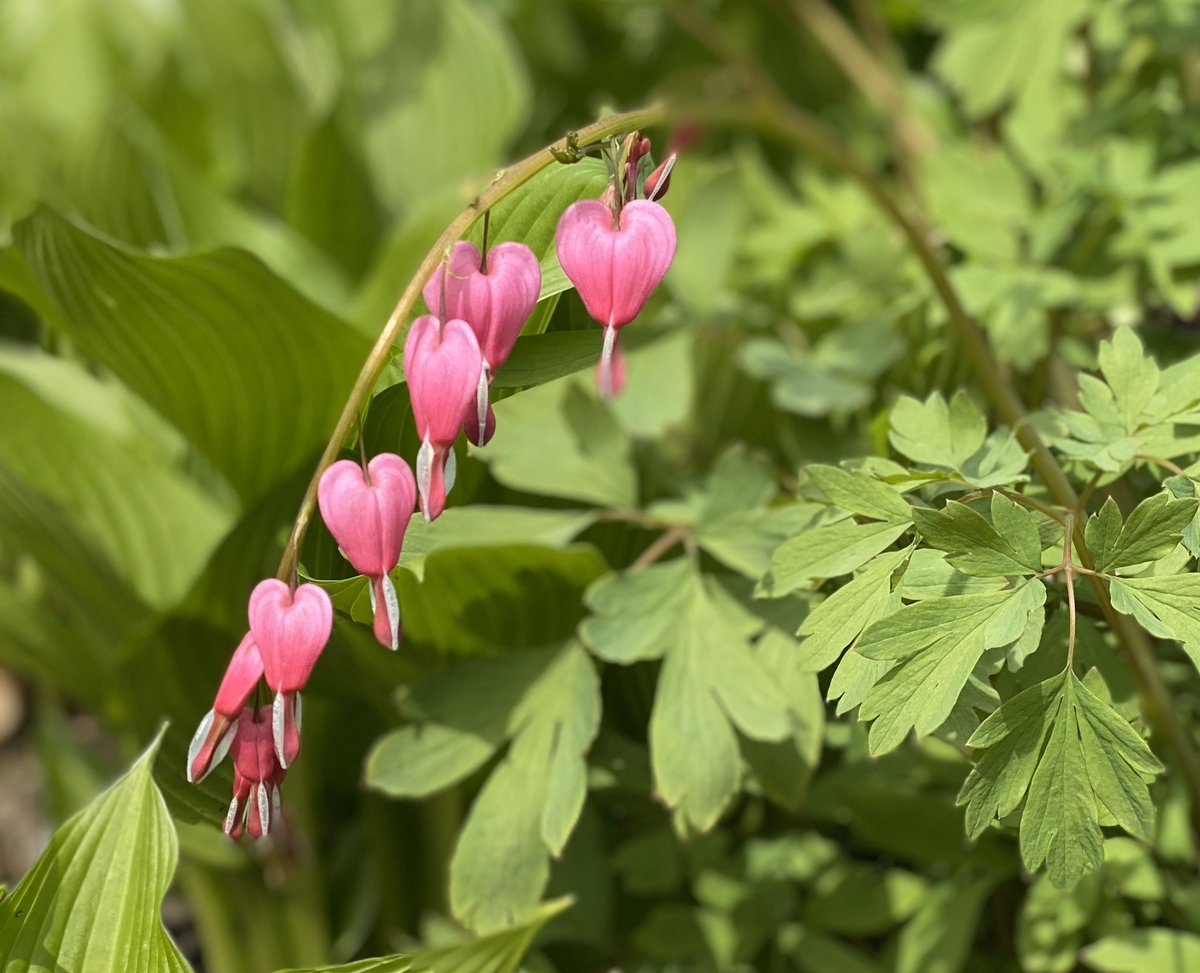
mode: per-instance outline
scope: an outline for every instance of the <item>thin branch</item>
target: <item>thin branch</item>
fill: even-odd
[[[1184,468],[1168,459],[1154,455],[1140,453],[1136,455],[1135,459],[1150,463],[1168,471],[1175,475],[1187,477],[1188,475]]]
[[[818,41],[828,55],[867,100],[885,116],[891,134],[898,171],[907,189],[918,202],[922,198],[918,168],[920,158],[932,148],[934,139],[927,126],[910,108],[902,88],[887,65],[880,62],[843,19],[825,0],[790,0],[790,6],[795,16]]]
[[[636,571],[644,570],[660,560],[662,556],[677,545],[686,541],[690,536],[690,528],[684,525],[677,525],[663,533],[651,543],[631,565],[631,570]]]

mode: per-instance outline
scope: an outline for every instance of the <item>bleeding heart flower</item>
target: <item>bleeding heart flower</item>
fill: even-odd
[[[635,318],[672,263],[676,246],[676,233],[670,216],[659,203],[637,199],[622,206],[615,222],[612,210],[599,200],[586,200],[573,203],[563,214],[556,228],[556,249],[562,269],[575,286],[590,315],[606,327],[604,350],[597,370],[601,393],[607,396],[619,391],[623,380],[623,369],[618,355],[616,331]]]
[[[279,787],[285,776],[285,769],[279,764],[272,740],[272,707],[264,707],[257,711],[250,708],[242,709],[236,725],[236,733],[232,747],[234,770],[234,792],[222,829],[235,841],[245,832],[255,839],[268,835],[274,821],[279,818],[281,809]]]
[[[453,486],[455,470],[453,444],[475,403],[483,368],[482,356],[475,333],[467,323],[458,319],[449,320],[443,325],[431,314],[416,319],[410,327],[404,350],[404,368],[418,435],[423,439],[416,466],[416,479],[421,508],[426,520],[434,520],[444,509],[446,495]]]
[[[401,634],[398,599],[389,573],[398,563],[404,536],[416,504],[416,483],[409,465],[399,456],[384,453],[371,459],[365,472],[359,464],[349,460],[335,462],[323,473],[318,486],[318,502],[323,518],[347,559],[355,569],[369,578],[376,638],[392,650],[398,649]]]
[[[483,366],[477,388],[475,412],[466,425],[467,437],[474,445],[484,445],[491,437],[494,426],[494,415],[489,416],[489,389],[495,370],[507,359],[524,324],[536,304],[541,289],[541,274],[538,260],[527,245],[514,242],[501,243],[488,252],[485,264],[477,248],[469,242],[459,241],[452,248],[448,265],[440,265],[426,285],[423,292],[427,306],[441,318],[465,320],[475,333],[481,350]]]
[[[263,674],[263,666],[257,646],[251,634],[247,633],[234,651],[217,692],[213,706],[201,721],[189,747],[186,774],[190,784],[203,779],[211,769],[223,760],[233,740],[236,723],[247,700]]]
[[[273,709],[272,729],[276,752],[281,767],[287,769],[299,753],[300,714],[299,695],[331,634],[333,617],[332,605],[327,593],[315,584],[304,584],[292,591],[287,584],[276,579],[266,579],[258,584],[251,595],[248,614],[251,633],[258,645],[267,683],[276,693]]]

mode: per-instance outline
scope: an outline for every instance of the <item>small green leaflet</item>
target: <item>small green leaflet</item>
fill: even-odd
[[[1006,817],[1025,801],[1020,827],[1020,846],[1025,867],[1035,870],[1045,863],[1051,880],[1060,887],[1068,887],[1103,861],[1101,814],[1106,812],[1127,832],[1146,841],[1153,835],[1154,811],[1146,784],[1163,768],[1131,725],[1072,673],[1061,673],[1016,695],[982,723],[968,744],[987,751],[973,769],[959,794],[958,803],[967,805],[967,831],[973,838],[982,833],[993,819]]]
[[[1059,427],[1046,429],[1047,439],[1064,454],[1079,459],[1104,472],[1121,473],[1134,463],[1139,453],[1171,458],[1196,450],[1195,438],[1183,431],[1200,423],[1192,408],[1195,400],[1193,376],[1187,361],[1161,372],[1154,360],[1145,354],[1140,340],[1130,327],[1120,327],[1110,341],[1101,343],[1099,357],[1103,379],[1085,374],[1079,376],[1079,400],[1083,411],[1060,410],[1052,414]]]
[[[1144,973],[1149,970],[1159,973],[1190,973],[1200,967],[1200,937],[1192,933],[1166,928],[1137,928],[1111,934],[1089,945],[1082,951],[1081,958],[1087,967],[1099,973]]]
[[[1094,557],[1096,570],[1109,571],[1162,558],[1169,554],[1180,541],[1182,533],[1197,514],[1197,502],[1193,499],[1176,499],[1165,491],[1140,502],[1123,525],[1119,508],[1110,496],[1099,511],[1088,520],[1085,533],[1086,543]]]
[[[904,521],[911,517],[910,506],[895,487],[866,474],[823,465],[813,465],[806,468],[808,475],[830,502],[849,513],[883,521]]]
[[[577,642],[559,648],[481,659],[461,669],[434,676],[405,700],[405,709],[418,721],[380,738],[368,758],[366,768],[367,785],[394,796],[422,797],[455,783],[481,766],[509,738],[509,749],[478,794],[460,834],[450,867],[450,896],[453,913],[475,931],[491,931],[515,923],[536,904],[549,877],[548,855],[561,855],[582,809],[586,791],[586,755],[600,721],[599,682],[592,663]]]
[[[874,755],[896,749],[912,728],[922,737],[937,729],[947,720],[984,650],[1009,644],[1020,637],[1032,611],[1042,606],[1046,589],[1039,581],[1030,581],[998,592],[962,595],[917,602],[881,619],[864,632],[855,649],[866,659],[900,661],[868,693],[860,708],[860,720],[874,720],[869,737],[869,749]]]
[[[1200,603],[1200,574],[1190,573],[1159,577],[1133,578],[1113,578],[1110,582],[1110,591],[1114,608],[1133,617],[1151,634],[1158,637],[1179,641],[1195,665],[1200,669],[1200,617],[1197,613],[1197,607]]]
[[[868,564],[860,574],[816,606],[803,622],[797,634],[803,638],[799,648],[797,664],[805,670],[819,672],[836,661],[843,651],[875,618],[879,617],[892,593],[892,576],[907,560],[911,552],[906,550],[881,554]]]
[[[1026,479],[1027,456],[1010,430],[998,430],[989,437],[985,420],[967,393],[959,390],[948,405],[939,392],[932,393],[923,403],[909,396],[901,396],[893,408],[890,419],[889,440],[894,448],[917,463],[953,471],[965,481],[977,487],[1008,486]]]
[[[668,806],[678,809],[689,826],[702,832],[713,825],[738,786],[743,768],[735,728],[754,741],[781,741],[795,732],[794,718],[780,689],[749,643],[764,625],[712,579],[698,573],[688,559],[678,559],[645,569],[606,576],[592,586],[585,600],[594,614],[581,625],[581,638],[598,657],[622,665],[645,659],[664,658],[648,730],[656,791]]]
[[[913,517],[919,532],[931,546],[947,552],[949,564],[964,574],[981,577],[988,577],[1038,574],[1042,569],[1041,555],[1042,547],[1035,516],[999,492],[992,494],[990,505],[991,522],[971,507],[952,500],[941,511],[913,508]]]

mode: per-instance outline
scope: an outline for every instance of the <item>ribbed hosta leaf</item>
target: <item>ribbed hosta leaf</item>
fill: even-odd
[[[321,449],[368,348],[366,338],[292,290],[250,254],[226,249],[169,259],[140,256],[121,250],[82,230],[49,209],[42,209],[15,229],[16,240],[38,282],[58,312],[45,322],[68,336],[84,354],[105,366],[168,419],[246,500],[258,496]]]
[[[165,805],[154,784],[151,769],[159,745],[157,740],[119,782],[60,827],[40,860],[9,896],[0,902],[0,950],[6,973],[171,973],[191,969],[162,926],[160,909],[178,858],[177,837]]]

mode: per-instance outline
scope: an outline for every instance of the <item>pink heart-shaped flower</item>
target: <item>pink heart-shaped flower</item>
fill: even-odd
[[[478,249],[468,241],[459,241],[452,248],[448,264],[439,266],[422,291],[430,312],[445,320],[460,319],[468,323],[476,335],[484,360],[493,372],[506,360],[524,324],[537,302],[541,286],[541,271],[537,258],[526,244],[506,242],[493,247],[488,253],[486,271],[481,270],[481,258]]]
[[[248,610],[250,630],[258,646],[268,685],[278,693],[296,693],[303,687],[331,634],[333,615],[332,605],[328,594],[316,584],[302,584],[293,593],[285,583],[276,579],[267,579],[260,582],[252,592]]]
[[[433,314],[416,318],[410,327],[404,349],[404,369],[418,435],[435,446],[447,446],[453,443],[463,425],[468,409],[474,408],[483,365],[478,341],[471,327],[462,320],[451,319],[443,326]]]
[[[605,326],[620,328],[634,319],[671,264],[676,250],[676,232],[670,216],[660,204],[645,200],[636,200],[625,204],[621,209],[619,226],[614,227],[611,210],[599,200],[583,200],[570,205],[560,218],[556,231],[556,250],[562,268],[576,288],[590,315]]]
[[[398,562],[405,533],[416,504],[416,485],[413,473],[407,462],[395,454],[385,453],[373,457],[368,464],[366,478],[360,465],[350,460],[335,461],[323,474],[318,486],[318,502],[324,521],[350,563],[359,572],[368,576],[379,576],[390,572]]]

